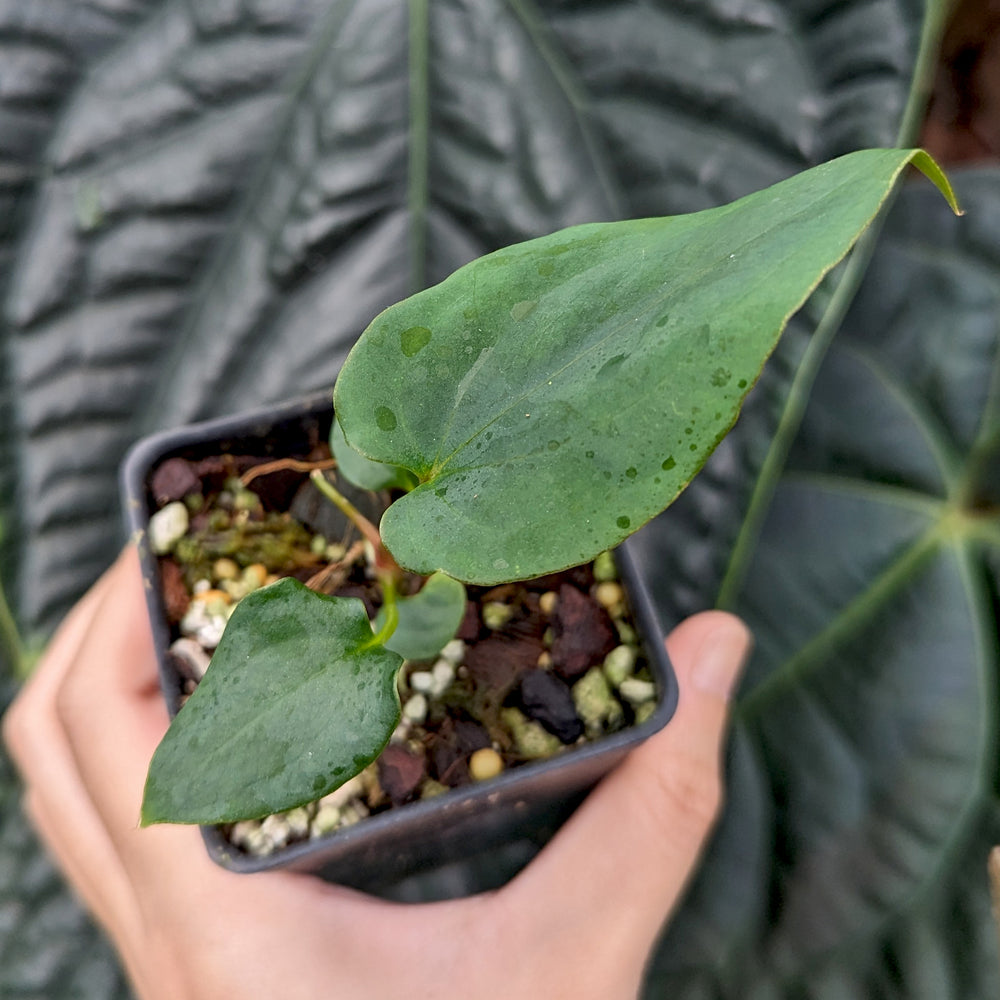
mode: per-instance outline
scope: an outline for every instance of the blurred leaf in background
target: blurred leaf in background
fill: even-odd
[[[914,142],[934,74],[944,3],[925,6],[918,0],[692,0],[601,3],[464,0],[0,0],[0,278],[4,303],[0,319],[0,578],[23,637],[44,638],[122,544],[114,477],[124,449],[143,432],[328,386],[354,337],[380,309],[487,251],[579,222],[686,212],[728,201],[851,149]],[[668,620],[717,603],[746,614],[759,640],[741,695],[730,760],[729,806],[705,866],[650,970],[649,995],[679,998],[930,997],[995,998],[1000,980],[985,879],[985,850],[996,840],[997,476],[1000,169],[952,175],[968,216],[956,222],[919,187],[899,198],[855,305],[840,325],[863,259],[837,291],[830,282],[795,320],[739,424],[679,504],[647,530],[647,563]],[[22,997],[123,997],[120,973],[35,847],[18,813],[16,784],[6,769],[0,776],[0,994]]]

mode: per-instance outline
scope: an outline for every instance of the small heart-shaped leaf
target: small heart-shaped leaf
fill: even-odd
[[[400,707],[395,680],[402,658],[373,643],[373,634],[362,601],[318,595],[293,579],[285,579],[245,597],[236,608],[204,679],[179,713],[153,756],[144,794],[141,822],[222,823],[280,812],[328,793],[362,770],[381,753],[399,719]]]
[[[419,592],[409,597],[401,598],[397,601],[398,621],[395,631],[385,643],[386,648],[410,660],[432,659],[454,637],[466,610],[466,591],[463,585],[446,574],[439,572],[431,575]],[[381,610],[376,620],[376,628],[381,627],[386,617]]]

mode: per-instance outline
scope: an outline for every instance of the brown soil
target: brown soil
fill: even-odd
[[[450,663],[406,663],[399,679],[405,727],[364,777],[348,807],[337,797],[337,806],[350,821],[479,780],[472,760],[477,751],[487,750],[486,766],[504,770],[572,748],[639,722],[655,707],[651,700],[637,705],[604,662],[609,653],[629,651],[628,676],[652,689],[621,585],[611,579],[612,563],[603,559],[596,579],[593,564],[543,578],[489,588],[469,587],[466,615],[457,633],[462,653]],[[185,621],[209,601],[229,607],[249,574],[259,573],[259,582],[290,574],[320,592],[361,598],[373,618],[381,598],[357,530],[312,486],[304,469],[279,468],[260,476],[262,459],[227,455],[197,460],[170,458],[154,471],[150,489],[159,507],[182,501],[190,512],[188,532],[160,562],[161,590],[172,634],[189,643],[199,634]],[[257,825],[240,824],[225,831],[237,847],[262,854],[318,832],[304,825],[316,821],[323,802],[310,803],[297,831],[280,833],[281,844],[263,836]],[[389,499],[358,491],[350,499],[375,521]],[[197,680],[176,650],[171,657],[183,679],[183,693],[193,692]],[[453,672],[442,689],[426,696],[422,693],[433,669]],[[413,698],[427,704],[420,717],[408,717],[407,708]],[[307,457],[314,463],[330,465],[328,452],[318,449]],[[407,576],[402,585],[404,594],[420,588],[420,578]]]

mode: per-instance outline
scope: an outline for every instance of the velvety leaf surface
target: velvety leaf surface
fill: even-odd
[[[682,216],[576,227],[481,257],[436,286],[389,308],[375,320],[352,350],[335,386],[335,410],[348,443],[368,458],[411,470],[421,484],[386,510],[380,528],[385,544],[403,566],[425,573],[440,569],[468,582],[491,583],[534,576],[579,564],[614,546],[669,504],[688,483],[729,428],[789,318],[870,223],[908,161],[928,172],[948,195],[947,183],[927,155],[890,149],[852,153],[721,208]]]
[[[681,994],[744,997],[751,981],[763,996],[992,996],[1000,983],[995,927],[987,917],[984,826],[995,811],[996,617],[1000,508],[981,499],[990,487],[980,455],[990,452],[997,433],[1000,368],[1000,263],[995,233],[1000,217],[1000,174],[985,171],[952,177],[968,215],[953,222],[918,188],[906,190],[895,208],[861,292],[819,375],[805,419],[734,603],[758,637],[736,710],[760,772],[732,776],[770,801],[771,870],[763,892],[770,901],[768,923],[748,951],[710,961],[713,973],[684,968],[685,955],[663,956],[674,972],[660,981]],[[699,477],[684,498],[650,528],[649,564],[673,551],[677,532],[689,531],[690,493],[711,505],[711,492]],[[743,822],[738,808],[745,794],[733,788],[734,808],[723,823],[740,826],[751,844],[760,837],[758,812]],[[692,579],[677,584],[661,571],[658,584],[664,602],[688,601]],[[705,904],[693,896],[671,940],[683,942],[687,921],[704,921]],[[721,836],[709,868],[735,863]]]
[[[395,679],[403,658],[373,643],[372,629],[362,601],[320,595],[290,577],[250,594],[237,605],[204,679],[184,705],[153,756],[143,798],[142,823],[173,822],[212,824],[265,816],[323,796],[362,770],[380,754],[399,720],[400,706]]]

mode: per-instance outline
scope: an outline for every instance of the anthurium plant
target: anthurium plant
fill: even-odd
[[[582,563],[613,547],[667,507],[688,484],[732,425],[789,319],[873,222],[906,167],[918,167],[959,211],[947,180],[932,159],[920,150],[873,150],[850,154],[723,207],[683,216],[578,226],[489,254],[380,314],[359,339],[335,384],[332,444],[338,475],[366,488],[394,487],[402,493],[369,533],[384,607],[373,624],[359,600],[321,595],[288,578],[247,595],[233,613],[204,680],[177,716],[152,760],[141,821],[211,824],[265,816],[327,794],[369,765],[385,746],[400,717],[396,676],[405,658],[431,656],[453,636],[465,607],[464,583],[489,584],[526,579]],[[396,596],[401,566],[428,578],[413,597]],[[341,508],[350,508],[333,480],[317,475],[317,484]]]

